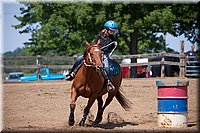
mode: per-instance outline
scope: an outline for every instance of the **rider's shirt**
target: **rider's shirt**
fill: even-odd
[[[196,56],[197,52],[195,51],[191,51],[191,50],[185,53],[187,54],[185,55],[190,56]]]
[[[105,35],[101,32],[96,36],[95,41],[95,42],[99,41],[97,40],[100,39],[100,46],[101,50],[105,53],[111,53],[112,50],[116,48],[114,47],[116,47],[114,43],[111,42],[117,41],[116,40],[113,35],[108,34],[108,36],[103,36]]]

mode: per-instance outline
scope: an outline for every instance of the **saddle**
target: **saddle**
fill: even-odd
[[[120,66],[115,60],[109,59],[109,66],[110,64],[109,68],[109,72],[110,76],[112,76],[117,75],[121,73],[121,67]]]

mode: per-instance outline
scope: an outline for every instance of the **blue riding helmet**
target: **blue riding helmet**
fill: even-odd
[[[114,30],[118,28],[117,23],[115,21],[111,20],[110,20],[106,22],[105,22],[104,26],[108,28],[109,29]]]

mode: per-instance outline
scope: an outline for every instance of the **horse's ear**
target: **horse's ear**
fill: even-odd
[[[89,44],[86,40],[85,42],[87,46],[90,46],[90,42]]]

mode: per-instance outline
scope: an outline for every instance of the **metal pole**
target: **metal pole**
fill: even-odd
[[[40,67],[41,63],[40,65],[41,60],[40,62],[41,57],[42,56],[38,55],[36,60],[37,72],[37,79],[39,82],[40,78]]]

